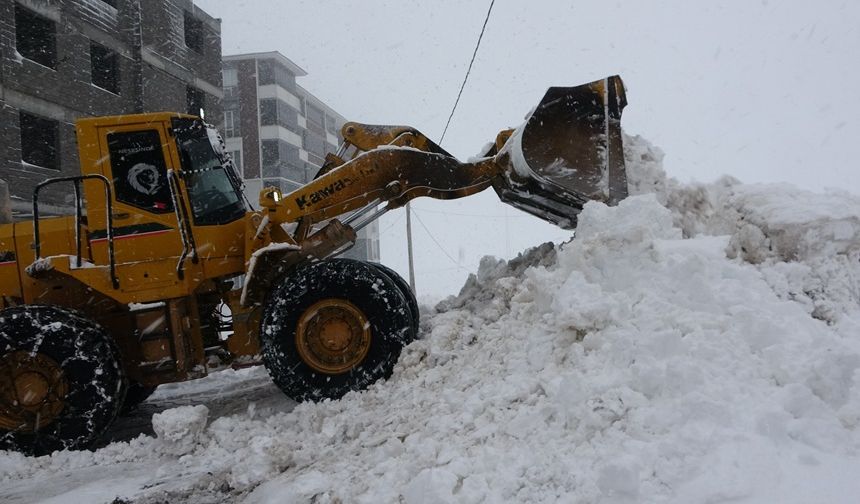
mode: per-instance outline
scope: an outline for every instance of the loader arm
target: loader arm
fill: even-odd
[[[451,157],[451,155],[416,129],[408,126],[384,125],[372,125],[353,122],[348,122],[340,129],[343,140],[338,152],[327,154],[324,163],[316,175],[317,178],[344,164],[346,154],[352,150],[352,159],[364,152],[370,151],[383,146],[396,146],[409,147],[428,152],[432,152]]]
[[[371,125],[349,122],[342,127],[342,135],[344,139],[344,146],[352,145],[361,151],[369,151],[384,145],[395,145],[415,148],[423,151],[437,153],[450,156],[445,150],[414,128],[405,126]]]
[[[571,88],[557,87],[549,89],[540,103],[518,129],[499,132],[492,148],[476,161],[461,162],[414,128],[406,126],[384,126],[347,123],[342,130],[344,142],[338,153],[328,157],[315,180],[284,196],[274,189],[264,189],[259,200],[273,223],[301,222],[298,230],[305,232],[315,223],[380,204],[387,210],[399,207],[419,196],[447,199],[466,197],[493,186],[502,201],[565,228],[575,228],[577,215],[587,201],[596,200],[613,205],[628,195],[621,139],[620,116],[627,99],[620,77],[614,76]],[[355,157],[345,162],[344,157],[350,147],[355,147]]]
[[[261,195],[261,205],[268,210],[269,220],[274,223],[287,223],[305,219],[313,223],[337,217],[373,204],[386,204],[387,209],[396,208],[419,196],[427,196],[439,199],[453,199],[471,195],[490,187],[502,168],[496,158],[488,158],[472,163],[461,163],[452,156],[410,148],[390,146],[365,152],[291,193],[282,196],[275,189],[264,189]]]

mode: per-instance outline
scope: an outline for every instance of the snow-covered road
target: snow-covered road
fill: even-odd
[[[660,152],[638,137],[627,137],[625,146],[633,196],[614,208],[590,203],[581,216],[576,238],[560,247],[543,244],[509,263],[488,257],[460,293],[424,313],[423,338],[406,348],[390,380],[333,402],[295,404],[283,397],[260,368],[215,373],[205,380],[161,388],[134,417],[124,420],[112,434],[115,441],[95,451],[61,452],[40,459],[0,452],[0,502],[138,502],[491,503],[500,502],[855,503],[860,495],[860,330],[860,197],[840,193],[812,194],[787,186],[749,186],[727,178],[708,185],[683,185],[664,177]]]
[[[136,410],[118,420],[98,446],[109,451],[116,447],[136,444],[133,440],[140,436],[153,437],[152,415],[184,406],[205,405],[210,419],[233,416],[267,416],[292,410],[297,404],[285,396],[272,382],[264,368],[254,367],[238,370],[229,369],[214,373],[203,379],[185,383],[164,385]],[[48,477],[4,480],[0,493],[0,503],[19,503],[47,502],[56,503],[78,502],[83,503],[110,502],[119,496],[147,495],[160,488],[186,484],[193,485],[195,480],[205,475],[194,471],[181,471],[174,474],[159,475],[158,465],[149,456],[126,453],[122,457],[123,462],[79,466],[74,460],[65,468],[59,468]],[[0,474],[13,461],[0,456]],[[193,497],[192,502],[206,502],[202,495]],[[223,501],[217,491],[211,502]],[[138,492],[133,489],[151,487]]]

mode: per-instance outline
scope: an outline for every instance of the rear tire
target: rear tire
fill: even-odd
[[[412,339],[412,321],[408,310],[399,309],[406,301],[394,281],[370,264],[347,259],[334,259],[305,266],[291,272],[267,300],[262,319],[260,334],[263,360],[273,380],[286,395],[298,401],[336,399],[353,390],[363,390],[376,381],[390,375],[404,345]]]
[[[413,339],[417,338],[419,334],[420,324],[420,319],[419,306],[408,282],[403,278],[393,269],[379,263],[368,263],[381,271],[391,279],[397,286],[400,291],[403,295],[409,311],[412,322],[413,334]]]
[[[122,403],[125,390],[124,376],[113,341],[101,326],[75,312],[52,306],[19,306],[0,311],[0,448],[38,455],[64,449],[75,449],[88,446],[107,430],[114,420]]]

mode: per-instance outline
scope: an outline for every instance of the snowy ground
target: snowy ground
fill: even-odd
[[[113,442],[93,452],[61,452],[40,459],[0,452],[0,501],[5,502],[168,502],[350,502],[459,503],[500,502],[855,503],[860,495],[860,261],[860,198],[846,194],[812,194],[787,186],[745,185],[728,178],[708,185],[683,186],[663,175],[659,150],[632,136],[625,146],[634,195],[616,208],[591,203],[581,216],[576,238],[560,247],[540,246],[507,263],[488,257],[460,293],[424,313],[423,338],[406,348],[391,379],[336,402],[297,405],[282,396],[260,368],[217,373],[202,381],[164,387],[112,433]]]

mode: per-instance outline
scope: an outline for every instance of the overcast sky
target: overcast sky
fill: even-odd
[[[578,84],[617,73],[626,81],[629,103],[622,120],[626,132],[647,138],[666,151],[665,168],[680,180],[709,181],[726,172],[746,182],[784,181],[816,190],[834,187],[860,194],[856,145],[860,142],[858,91],[860,84],[860,2],[838,1],[581,1],[497,0],[466,88],[442,146],[463,160],[473,155],[501,129],[519,124],[549,86]],[[350,120],[371,123],[413,125],[431,138],[439,139],[467,67],[490,1],[330,1],[196,0],[196,4],[222,21],[223,54],[278,50],[309,72],[298,82]],[[416,219],[413,223],[419,295],[439,297],[456,292],[484,254],[508,258],[535,244],[566,239],[570,234],[502,204],[490,190],[476,197],[442,202],[420,199],[414,204]],[[399,209],[381,220],[382,261],[406,275],[404,212]]]

